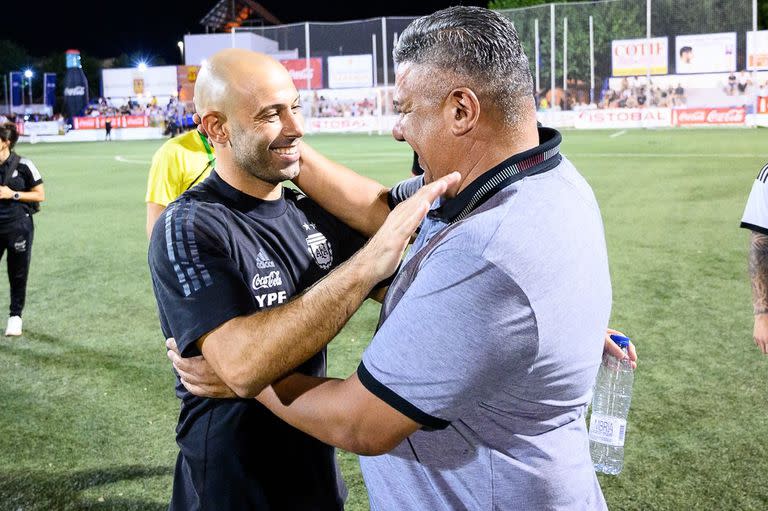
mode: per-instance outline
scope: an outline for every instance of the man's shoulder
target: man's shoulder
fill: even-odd
[[[21,173],[27,173],[31,175],[34,180],[38,180],[43,179],[39,171],[35,165],[30,159],[23,156],[18,156],[18,161],[17,165],[16,170]]]
[[[216,199],[215,195],[201,187],[187,191],[178,198],[169,204],[159,217],[155,225],[151,239],[150,244],[165,244],[169,233],[181,233],[187,238],[202,242],[219,239],[226,234],[230,209]]]

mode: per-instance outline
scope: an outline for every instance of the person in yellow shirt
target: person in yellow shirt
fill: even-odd
[[[149,238],[156,221],[167,205],[181,195],[184,191],[201,182],[207,177],[214,166],[215,159],[212,148],[205,136],[196,130],[192,130],[166,141],[154,154],[148,178],[147,191],[145,199],[147,210],[146,232]]]

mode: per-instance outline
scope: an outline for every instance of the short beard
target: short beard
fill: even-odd
[[[230,146],[232,150],[233,159],[237,166],[252,176],[270,184],[275,185],[294,178],[299,174],[300,167],[298,162],[283,168],[274,168],[274,164],[271,160],[269,145],[265,144],[233,124],[230,136]]]

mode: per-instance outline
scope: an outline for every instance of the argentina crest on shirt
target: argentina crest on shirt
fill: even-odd
[[[309,251],[320,268],[324,270],[330,269],[333,263],[333,251],[331,245],[326,238],[321,232],[316,232],[307,236],[306,241]]]

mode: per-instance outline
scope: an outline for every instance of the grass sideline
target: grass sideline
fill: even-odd
[[[705,130],[635,130],[613,137],[617,131],[565,131],[563,151],[591,182],[600,203],[606,230],[614,292],[612,324],[634,338],[641,356],[628,426],[625,471],[618,477],[599,477],[611,510],[767,509],[768,493],[763,476],[768,471],[767,362],[751,341],[751,308],[746,263],[747,233],[737,227],[752,181],[768,157],[764,130],[709,129]],[[0,339],[0,510],[164,510],[167,506],[176,451],[174,431],[178,408],[160,334],[147,270],[143,196],[149,160],[162,141],[18,145],[18,153],[32,158],[43,174],[49,199],[35,219],[37,225],[23,339]],[[309,141],[327,155],[388,184],[407,175],[411,157],[408,147],[385,136],[308,136]],[[368,302],[330,345],[330,374],[345,377],[353,371],[372,334],[379,308]],[[347,510],[367,510],[367,499],[354,456],[340,453],[350,493]],[[8,307],[6,283],[0,292],[0,310]]]

